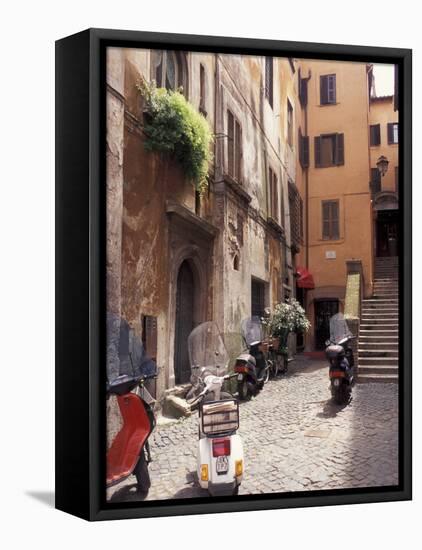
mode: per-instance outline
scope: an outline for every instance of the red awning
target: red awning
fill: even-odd
[[[296,273],[298,276],[297,282],[296,280],[297,287],[301,288],[310,289],[314,289],[315,285],[313,277],[311,273],[304,267],[298,267],[296,271]]]

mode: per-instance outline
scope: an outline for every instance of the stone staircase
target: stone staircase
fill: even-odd
[[[375,259],[374,293],[372,297],[362,301],[358,348],[358,382],[398,382],[398,257],[381,257]]]

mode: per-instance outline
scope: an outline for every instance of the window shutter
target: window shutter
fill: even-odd
[[[321,137],[317,135],[314,139],[315,159],[315,167],[321,167]]]
[[[388,140],[388,144],[390,144],[394,143],[394,123],[388,123],[387,126],[387,132]]]
[[[378,125],[371,125],[370,128],[370,145],[372,146],[376,146],[380,145],[381,141],[380,130],[380,124],[376,124]]]
[[[229,110],[227,113],[227,124],[228,124],[227,128],[228,140],[227,138],[228,146],[228,163],[227,165],[229,174],[234,177],[234,119],[232,114]]]
[[[375,194],[381,191],[381,175],[378,169],[379,168],[371,168],[371,188],[372,194]]]
[[[301,106],[304,107],[307,105],[307,85],[308,83],[306,79],[301,77],[301,71],[299,68],[298,75],[298,82],[299,98]]]
[[[327,201],[323,201],[325,202],[322,202],[322,235],[323,239],[329,239],[330,237],[330,203]]]
[[[327,104],[328,102],[328,94],[327,77],[325,76],[321,76],[320,79],[320,104]]]
[[[339,239],[339,213],[338,202],[336,201],[332,201],[331,204],[331,238],[334,239]]]
[[[336,165],[344,165],[344,134],[336,134]]]
[[[235,142],[236,146],[235,163],[235,178],[239,183],[241,180],[241,168],[242,146],[242,134],[240,125],[236,120],[235,125]]]
[[[304,164],[302,165],[306,168],[309,167],[309,136],[303,136],[302,140],[303,144],[303,160]]]
[[[336,75],[331,75],[327,76],[327,102],[330,103],[336,103]]]

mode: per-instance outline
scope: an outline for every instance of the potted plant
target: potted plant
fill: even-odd
[[[277,304],[271,314],[263,319],[263,323],[267,328],[269,334],[273,339],[273,345],[277,350],[278,353],[284,356],[285,368],[286,371],[288,356],[288,336],[290,333],[305,332],[310,328],[310,323],[306,316],[305,311],[296,299],[290,298],[285,302]]]

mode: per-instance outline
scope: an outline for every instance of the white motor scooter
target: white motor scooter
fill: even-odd
[[[198,405],[199,413],[199,436],[197,469],[200,486],[208,491],[212,496],[237,494],[243,477],[244,469],[243,447],[241,439],[237,432],[239,425],[239,405],[237,399],[222,390],[223,382],[233,377],[237,377],[236,373],[231,375],[227,374],[229,358],[224,342],[216,324],[212,321],[201,324],[192,331],[188,339],[189,356],[192,372],[192,380],[197,391],[196,397],[190,401],[191,407]]]

